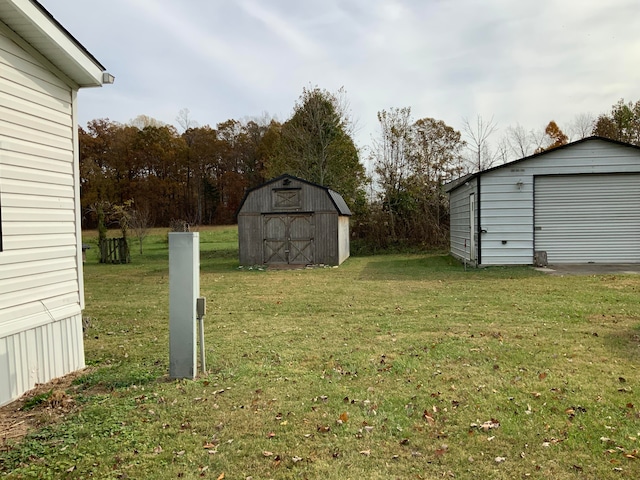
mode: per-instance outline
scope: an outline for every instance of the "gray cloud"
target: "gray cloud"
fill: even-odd
[[[582,112],[603,113],[622,96],[627,100],[640,100],[640,71],[636,66],[640,53],[640,17],[636,0],[594,1],[512,0],[354,0],[298,1],[290,0],[225,2],[221,0],[156,0],[66,1],[40,0],[47,9],[117,77],[115,85],[80,93],[80,121],[103,117],[125,122],[142,113],[173,124],[178,111],[186,106],[201,125],[269,112],[285,120],[304,86],[315,85],[334,91],[344,85],[355,118],[359,119],[358,144],[366,145],[377,128],[376,111],[393,107],[411,106],[415,117],[436,117],[459,129],[462,117],[493,116],[502,128],[519,123],[527,128],[542,128],[553,118],[562,126]]]

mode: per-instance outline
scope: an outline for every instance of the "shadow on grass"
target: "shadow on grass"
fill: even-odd
[[[609,332],[604,335],[600,335],[605,343],[612,351],[616,351],[619,356],[633,360],[637,363],[640,362],[640,323],[637,323],[635,326],[627,328],[623,326],[619,329]]]
[[[460,279],[470,277],[474,279],[517,278],[537,277],[543,274],[525,266],[511,267],[488,267],[482,268],[466,267],[456,259],[446,254],[409,255],[382,255],[371,258],[360,273],[360,280],[396,280],[419,279]]]
[[[157,367],[139,367],[127,368],[120,364],[109,365],[102,367],[78,378],[73,381],[73,385],[79,386],[83,390],[98,388],[110,391],[136,386],[142,386],[150,383],[154,383],[164,378],[166,372],[162,371]]]

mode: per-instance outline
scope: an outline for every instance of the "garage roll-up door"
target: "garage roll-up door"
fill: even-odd
[[[610,174],[608,175],[568,175],[535,177],[535,251],[547,251],[548,263],[633,263],[640,262],[640,174]]]

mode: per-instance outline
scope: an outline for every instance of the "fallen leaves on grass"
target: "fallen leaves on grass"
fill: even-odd
[[[571,406],[565,410],[565,413],[569,416],[569,420],[574,418],[576,414],[581,413],[586,413],[587,409],[581,406]]]
[[[552,439],[545,439],[542,444],[543,447],[549,447],[552,445],[554,445],[559,443],[563,441],[563,440],[555,438],[550,438]]]
[[[434,426],[435,426],[435,420],[434,418],[428,410],[424,410],[423,417],[427,422],[429,425]]]
[[[442,446],[434,451],[434,454],[437,456],[441,456],[445,454],[448,449],[448,445],[442,445]]]
[[[481,424],[476,423],[472,423],[470,426],[471,429],[477,429],[487,431],[493,429],[499,428],[501,423],[497,420],[493,418],[491,418],[491,419]]]

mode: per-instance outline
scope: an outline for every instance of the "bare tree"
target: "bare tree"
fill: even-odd
[[[128,213],[128,226],[133,231],[137,238],[139,243],[139,251],[142,256],[143,252],[143,240],[147,237],[151,224],[151,214],[149,209],[145,207],[141,208],[131,209]]]
[[[199,126],[197,122],[191,118],[190,114],[190,110],[187,108],[182,108],[178,113],[176,117],[176,121],[183,130],[185,132],[192,128],[196,128]]]
[[[570,141],[576,141],[593,135],[596,119],[591,113],[582,113],[575,116],[573,120],[569,125],[568,130]]]
[[[541,129],[536,130],[530,130],[530,137],[532,144],[533,151],[536,152],[543,151],[547,147],[549,143],[549,139],[545,131]]]
[[[141,114],[134,118],[135,119],[130,120],[129,125],[137,128],[143,130],[147,127],[161,127],[166,125],[161,121],[147,115]]]
[[[527,157],[533,152],[534,148],[532,148],[533,136],[533,132],[527,132],[523,126],[518,123],[515,127],[510,126],[506,130],[505,142],[508,147],[510,154],[514,155],[516,159]]]
[[[493,117],[488,121],[484,120],[481,115],[477,115],[474,123],[465,117],[463,120],[463,130],[467,138],[466,144],[472,155],[473,170],[480,171],[491,167],[497,160],[498,155],[494,152],[492,152],[488,141],[491,136],[497,129],[497,125],[494,121]]]
[[[409,106],[402,108],[393,108],[389,111],[381,110],[377,115],[380,126],[380,133],[378,139],[374,140],[371,157],[378,183],[384,211],[388,214],[389,236],[395,241],[398,234],[397,221],[401,215],[399,212],[404,209],[408,197],[403,194],[408,180],[411,174],[410,152],[411,146],[412,125],[411,110]]]

